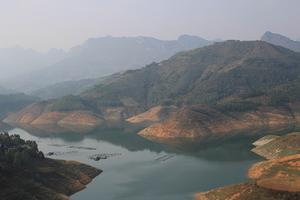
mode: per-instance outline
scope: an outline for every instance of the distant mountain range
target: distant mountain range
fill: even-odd
[[[178,53],[165,61],[150,64],[145,67],[116,74],[107,77],[94,87],[87,90],[76,96],[68,96],[53,100],[39,102],[28,107],[18,113],[7,118],[6,121],[36,126],[41,125],[56,125],[70,130],[82,130],[77,127],[87,127],[91,129],[98,127],[113,126],[125,122],[130,117],[140,114],[138,117],[133,118],[128,122],[156,122],[139,133],[145,137],[154,138],[186,138],[201,139],[213,136],[257,133],[263,131],[274,131],[295,128],[300,118],[300,108],[299,104],[300,98],[300,54],[282,47],[273,45],[262,41],[226,41],[189,51]],[[159,105],[160,107],[152,109]]]
[[[168,58],[178,52],[197,48],[211,44],[214,42],[196,36],[182,35],[176,40],[165,41],[149,37],[108,37],[93,38],[88,40],[81,45],[74,47],[68,52],[58,49],[52,49],[45,53],[40,53],[30,49],[25,49],[20,47],[6,48],[0,49],[0,61],[1,77],[0,85],[7,88],[23,92],[43,93],[41,89],[48,89],[52,90],[57,87],[56,83],[74,81],[84,79],[81,83],[89,85],[86,80],[105,76],[116,72],[139,68],[152,62],[158,62]],[[261,40],[290,49],[294,51],[300,51],[300,42],[292,40],[282,35],[273,33],[268,31],[262,36]],[[47,95],[51,98],[58,96],[52,95]],[[70,87],[75,84],[66,84]]]
[[[69,95],[78,95],[82,92],[90,88],[91,88],[102,80],[102,78],[96,78],[94,79],[85,79],[73,81],[66,81],[57,83],[31,92],[31,95],[36,96],[40,98],[45,100],[50,99],[58,98]],[[1,87],[0,89],[0,95],[1,93]]]
[[[60,97],[65,95],[74,94],[76,95],[88,88],[98,83],[98,79],[85,79],[77,81],[64,81],[61,83],[57,83],[53,85],[47,86],[32,92],[32,94],[38,96],[43,99],[48,99]],[[293,50],[297,49],[294,47],[297,46],[297,41],[293,41],[286,37],[281,35],[269,32],[266,32],[262,38],[262,40],[270,43],[276,45],[282,46],[289,49]],[[194,46],[195,47],[201,43],[201,38],[195,37],[185,35],[178,38],[178,43],[187,43],[181,46],[189,46],[186,44],[190,43],[190,47]],[[115,45],[113,42],[107,44],[108,46]],[[175,41],[169,41],[169,44],[173,43],[175,47]],[[96,42],[100,39],[95,39],[94,42],[90,41],[92,43]],[[204,45],[208,41],[203,41],[202,41]],[[81,47],[76,47],[79,49]]]
[[[296,41],[292,40],[289,38],[285,36],[275,33],[273,33],[268,31],[262,36],[261,40],[265,41],[272,44],[281,46],[292,50],[298,52],[300,52],[300,41]]]
[[[48,67],[38,68],[46,65],[41,62],[34,65],[38,69],[33,72],[30,72],[25,75],[20,76],[5,83],[7,88],[12,88],[16,90],[28,92],[61,82],[66,81],[70,81],[84,79],[96,78],[129,69],[135,69],[151,63],[160,61],[168,58],[174,54],[181,51],[193,49],[211,44],[212,42],[196,36],[182,35],[176,40],[165,41],[149,37],[111,37],[93,38],[88,40],[82,44],[71,49],[67,54],[63,54],[63,59],[58,56],[49,63]],[[14,52],[13,58],[7,57],[8,60],[18,57]],[[24,65],[23,59],[18,59],[20,64]]]
[[[16,46],[11,48],[0,48],[0,70],[1,72],[0,77],[1,81],[7,80],[21,75],[30,71],[38,70],[44,68],[57,62],[64,58],[66,54],[63,50],[56,49],[52,49],[45,53],[41,53],[31,49],[25,49],[21,47]]]
[[[230,97],[240,98],[251,94],[268,93],[276,87],[297,80],[300,72],[299,64],[299,54],[284,48],[275,46],[265,42],[259,41],[251,41],[247,42],[235,41],[228,41],[214,44],[206,47],[179,53],[167,60],[159,63],[154,63],[141,69],[127,71],[97,86],[93,89],[82,93],[81,97],[95,99],[99,102],[104,101],[114,102],[117,104],[122,104],[123,98],[130,98],[139,105],[148,108],[162,103],[177,104],[206,104],[220,101]]]

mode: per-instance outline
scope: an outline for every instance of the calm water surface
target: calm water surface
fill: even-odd
[[[58,152],[58,154],[50,158],[76,160],[93,166],[101,169],[104,171],[90,183],[86,189],[72,196],[72,200],[178,200],[193,199],[194,192],[205,191],[217,187],[240,182],[246,180],[246,174],[247,170],[252,163],[256,162],[260,159],[250,152],[250,147],[251,140],[246,140],[227,142],[223,144],[208,145],[208,147],[199,144],[195,145],[180,146],[180,148],[176,148],[168,146],[163,146],[149,141],[130,133],[101,131],[85,136],[73,134],[67,134],[56,136],[41,136],[33,135],[22,129],[15,128],[10,131],[10,134],[18,134],[25,139],[36,140],[40,148],[44,153],[51,152]],[[101,153],[117,153],[119,155],[103,160],[98,161],[90,160],[89,156]],[[95,150],[72,148],[69,146],[82,147],[91,147],[97,149]]]

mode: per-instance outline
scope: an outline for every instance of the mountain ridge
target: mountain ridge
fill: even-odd
[[[141,69],[130,70],[107,77],[99,84],[92,88],[85,91],[78,96],[69,96],[46,102],[42,113],[34,118],[41,122],[46,121],[40,116],[57,116],[57,113],[72,112],[79,112],[75,115],[80,116],[80,112],[92,112],[96,119],[92,124],[94,129],[97,125],[96,121],[112,124],[124,123],[126,119],[142,113],[158,105],[169,106],[175,105],[178,109],[163,118],[163,121],[150,120],[155,122],[153,126],[161,126],[161,131],[149,128],[144,130],[143,136],[172,137],[189,137],[188,129],[193,130],[200,130],[198,135],[191,133],[191,137],[206,136],[210,134],[216,135],[221,134],[222,126],[209,132],[202,124],[210,124],[209,126],[216,127],[215,119],[224,120],[223,127],[229,130],[235,120],[234,116],[242,116],[246,119],[251,116],[259,122],[254,132],[262,128],[271,129],[279,129],[280,127],[274,126],[273,121],[278,121],[281,115],[289,114],[291,108],[295,117],[298,110],[297,104],[300,99],[299,87],[300,63],[300,54],[282,47],[273,45],[262,41],[226,41],[193,50],[178,53],[167,60],[157,63],[153,63]],[[32,116],[34,109],[29,109],[20,112],[17,118],[11,118],[10,121],[17,121]],[[171,124],[178,125],[177,129],[182,131],[176,133],[167,128],[168,119]],[[242,123],[237,129],[240,134],[249,126]],[[285,121],[284,128],[288,128],[290,124],[289,119]],[[266,126],[259,121],[269,118]],[[143,119],[149,117],[150,110],[148,114],[143,114]],[[186,115],[181,114],[186,107]],[[84,120],[83,126],[89,120]],[[294,117],[291,121],[298,121]],[[53,123],[58,123],[55,118]],[[187,124],[178,122],[189,122]],[[283,108],[284,112],[278,109]]]
[[[180,51],[201,47],[213,43],[197,36],[190,36],[186,35],[180,37],[176,40],[165,41],[149,37],[107,37],[93,38],[89,39],[82,44],[74,47],[68,52],[65,58],[47,67],[17,78],[12,80],[8,83],[5,83],[11,88],[28,92],[54,84],[59,82],[83,79],[97,78],[129,69],[135,69],[141,67],[154,61],[160,61],[165,59]]]
[[[0,65],[1,73],[0,77],[5,85],[7,81],[14,78],[26,73],[30,71],[41,69],[47,66],[55,63],[60,60],[64,58],[65,52],[61,50],[55,49],[50,49],[48,52],[44,53],[39,52],[32,49],[28,49],[18,46],[7,48],[0,48]],[[9,88],[11,87],[6,87]]]
[[[293,40],[283,35],[275,33],[273,33],[269,31],[267,31],[261,38],[261,40],[268,42],[272,44],[284,47],[292,50],[298,52],[300,52],[300,42],[295,40]]]

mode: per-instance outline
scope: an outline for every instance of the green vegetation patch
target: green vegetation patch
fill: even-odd
[[[38,150],[38,147],[35,141],[25,140],[21,139],[19,135],[8,135],[8,133],[1,133],[0,136],[0,163],[5,164],[4,166],[15,167],[24,167],[24,165],[30,165],[32,160],[37,159],[43,159],[44,157],[43,153],[42,152]]]
[[[66,111],[83,110],[88,110],[89,108],[83,99],[80,98],[82,97],[71,95],[69,95],[55,100],[47,106],[46,110],[49,111]]]
[[[299,154],[300,152],[300,146],[299,149],[283,149],[279,154],[280,157],[292,155]]]
[[[8,112],[13,112],[23,108],[24,107],[38,100],[38,98],[23,94],[11,94],[7,95],[0,95],[0,109],[1,107],[0,114],[0,118],[4,117]]]
[[[223,112],[242,112],[256,110],[257,108],[260,104],[255,103],[248,101],[229,101],[231,102],[226,102],[217,104],[216,103],[215,108]]]

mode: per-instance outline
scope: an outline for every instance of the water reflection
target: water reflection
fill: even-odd
[[[82,141],[86,138],[98,141],[104,141],[124,148],[131,152],[138,151],[147,150],[158,153],[163,151],[165,152],[198,157],[202,159],[214,161],[232,161],[255,160],[260,158],[250,151],[253,148],[252,143],[260,137],[259,135],[248,137],[216,138],[212,138],[205,141],[194,141],[181,139],[173,140],[169,140],[161,142],[156,142],[149,140],[137,135],[137,132],[125,131],[118,129],[96,130],[92,132],[82,134],[71,132],[60,132],[62,133],[48,131],[46,132],[37,128],[27,127],[21,127],[32,135],[42,138],[57,138],[67,142],[78,142]]]
[[[103,170],[103,173],[99,176],[84,190],[72,196],[72,200],[98,200],[101,196],[101,199],[112,200],[120,199],[125,200],[150,200],[154,199],[163,200],[173,200],[192,199],[195,192],[208,190],[217,187],[229,184],[237,183],[246,180],[246,172],[250,165],[259,159],[250,151],[253,138],[245,138],[222,140],[212,140],[206,143],[204,142],[193,143],[181,140],[171,141],[167,144],[163,144],[154,142],[141,137],[133,132],[125,132],[118,130],[100,130],[92,132],[88,134],[77,134],[71,133],[57,134],[45,133],[35,130],[25,131],[21,129],[14,129],[9,132],[15,134],[19,134],[25,139],[36,140],[41,150],[45,152],[63,152],[76,151],[76,153],[65,153],[54,155],[53,158],[59,159],[76,160],[94,166]],[[104,160],[96,161],[89,159],[89,156],[101,153],[116,153],[119,155]],[[82,148],[70,149],[69,146],[82,147],[90,147],[88,148]]]

